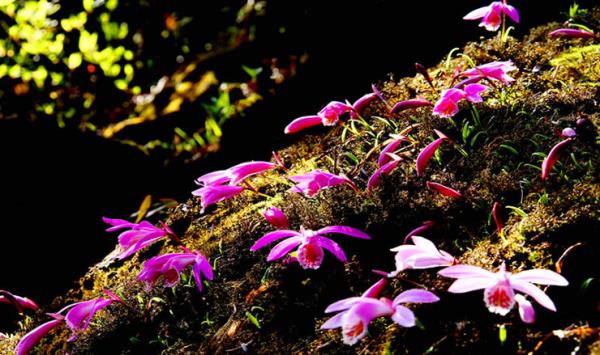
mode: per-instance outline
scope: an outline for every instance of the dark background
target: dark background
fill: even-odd
[[[17,120],[0,122],[0,202],[2,206],[0,217],[0,288],[30,297],[42,304],[46,304],[66,289],[92,265],[114,248],[117,235],[104,233],[101,216],[125,217],[136,209],[146,194],[185,201],[194,187],[193,179],[205,172],[248,160],[269,159],[270,150],[293,142],[297,137],[284,137],[282,128],[294,117],[315,112],[330,100],[355,99],[370,90],[370,84],[387,78],[390,73],[397,77],[414,74],[414,62],[420,62],[428,66],[437,63],[453,48],[462,46],[465,42],[495,35],[477,26],[477,21],[462,21],[461,17],[476,7],[487,5],[488,1],[408,1],[404,0],[322,1],[272,1],[266,8],[287,26],[285,34],[276,38],[261,38],[259,32],[253,51],[279,45],[305,49],[310,59],[303,71],[273,98],[252,108],[243,118],[231,121],[225,128],[222,151],[189,166],[177,165],[164,166],[163,162],[122,145],[73,130],[59,130],[53,122],[28,122]],[[563,21],[571,1],[516,0],[511,2],[521,12],[522,22],[512,34],[520,36],[533,26],[553,20]],[[6,322],[14,312],[7,306],[0,305],[0,329],[7,329]],[[592,2],[579,1],[584,7]]]

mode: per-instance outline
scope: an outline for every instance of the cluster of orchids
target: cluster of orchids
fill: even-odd
[[[333,303],[324,311],[328,313],[339,312],[321,325],[322,329],[342,328],[343,342],[350,345],[354,344],[366,335],[369,323],[378,317],[388,317],[402,327],[413,327],[416,323],[414,312],[403,304],[410,303],[430,303],[440,301],[437,296],[425,289],[411,289],[398,294],[393,300],[379,295],[387,283],[386,278],[396,276],[404,270],[445,267],[437,273],[444,277],[456,279],[447,291],[456,294],[484,289],[484,302],[490,312],[505,315],[517,304],[521,319],[528,324],[535,321],[535,311],[527,295],[547,309],[556,312],[556,307],[550,298],[534,284],[562,286],[568,285],[567,280],[553,271],[537,269],[524,271],[513,274],[507,271],[504,262],[496,273],[472,265],[463,265],[449,253],[438,249],[432,241],[418,235],[435,225],[433,221],[427,221],[407,235],[403,244],[390,250],[395,253],[396,270],[388,273],[359,297],[351,297]],[[336,101],[330,102],[315,115],[302,116],[293,120],[284,130],[285,134],[296,133],[314,126],[334,126],[343,122],[343,118],[358,119],[372,102],[380,99],[391,113],[431,106],[433,114],[445,118],[454,117],[459,111],[459,105],[463,100],[471,104],[483,102],[482,94],[490,88],[480,82],[510,84],[516,80],[507,74],[518,69],[510,60],[480,65],[463,71],[456,67],[451,85],[461,78],[457,84],[442,91],[435,104],[421,97],[398,102],[391,106],[374,84],[371,92],[361,97],[353,103]],[[190,251],[167,225],[161,222],[158,227],[145,220],[137,223],[119,219],[103,218],[109,226],[107,232],[120,231],[118,242],[120,251],[117,258],[123,260],[163,239],[170,239],[182,248],[182,252],[155,256],[145,262],[137,278],[151,288],[161,279],[164,287],[173,287],[179,283],[181,273],[190,267],[198,290],[202,291],[202,279],[213,280],[213,269],[204,255],[198,251]],[[338,243],[326,236],[333,234],[367,240],[372,238],[363,231],[347,226],[327,226],[314,231],[301,226],[298,231],[290,229],[288,218],[280,209],[273,207],[264,211],[264,217],[276,230],[266,234],[255,242],[249,250],[255,252],[274,242],[278,242],[270,251],[267,257],[268,262],[284,259],[285,263],[296,262],[304,269],[320,269],[326,250],[341,262],[347,262],[346,254]],[[274,153],[274,163],[263,161],[251,161],[200,176],[195,182],[201,187],[191,193],[201,199],[202,213],[211,205],[235,197],[246,190],[259,193],[248,178],[276,169],[287,170],[278,155]],[[104,290],[106,296],[71,304],[57,312],[48,314],[52,319],[23,336],[16,347],[16,355],[25,355],[51,330],[65,323],[72,333],[68,341],[73,341],[87,329],[96,313],[116,302],[125,304],[122,299],[109,290]],[[294,185],[289,191],[313,198],[322,190],[345,184],[359,193],[358,186],[344,174],[337,175],[317,169],[301,175],[289,176]],[[382,176],[391,174],[404,159],[398,151],[403,144],[414,144],[409,128],[397,134],[393,134],[382,149],[377,160],[377,168],[367,181],[367,192],[371,192],[380,182]],[[518,10],[503,0],[475,10],[465,16],[464,20],[481,20],[480,25],[489,31],[497,31],[501,25],[504,39],[506,16],[518,24],[520,20]],[[586,123],[578,121],[576,128],[565,128],[560,135],[564,139],[554,146],[542,163],[541,180],[546,180],[563,150],[576,139],[578,127]],[[415,168],[417,176],[424,176],[430,160],[443,143],[453,143],[448,136],[437,130],[433,130],[438,137],[421,150],[416,159]],[[36,302],[0,289],[0,302],[14,305],[19,312],[39,309]],[[594,38],[595,34],[587,27],[579,25],[574,28],[561,28],[549,33],[551,38]],[[435,192],[454,199],[463,198],[459,191],[432,181],[427,181],[426,186]],[[491,212],[499,234],[503,226],[499,213],[500,205],[495,203]],[[416,68],[433,88],[433,82],[424,66],[417,64]]]

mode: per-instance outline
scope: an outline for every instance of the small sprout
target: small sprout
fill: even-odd
[[[291,188],[290,191],[299,193],[303,193],[307,197],[314,197],[320,190],[344,184],[348,184],[350,186],[356,191],[358,190],[355,184],[346,176],[332,174],[317,169],[302,175],[291,176],[288,178],[297,184]]]
[[[562,28],[553,31],[549,33],[549,37],[554,38],[594,38],[594,33],[583,29],[567,28]]]
[[[401,304],[408,303],[431,303],[436,302],[440,299],[431,292],[421,289],[412,289],[402,292],[393,300],[383,297],[376,299],[381,289],[386,284],[383,278],[360,297],[352,297],[340,300],[331,304],[326,308],[325,313],[340,312],[325,322],[320,329],[329,329],[342,328],[342,334],[344,343],[348,345],[354,345],[367,334],[368,326],[370,322],[379,317],[388,317],[398,324],[403,327],[415,327],[416,321],[413,311]]]
[[[465,20],[477,20],[481,19],[479,26],[484,27],[489,31],[494,32],[498,30],[500,26],[504,21],[504,14],[511,18],[514,22],[519,23],[520,17],[517,9],[510,5],[506,4],[506,1],[494,1],[489,5],[472,11],[462,18]]]
[[[459,199],[463,196],[459,191],[435,182],[428,181],[426,184],[429,189],[445,196],[450,197],[455,199]]]
[[[247,311],[246,310],[245,314],[249,321],[259,329],[261,329],[261,326],[259,321],[256,316],[255,316],[251,313]]]
[[[519,301],[519,308],[522,308],[521,319],[528,323],[533,321],[534,311],[530,304],[523,298],[516,299],[515,290],[530,296],[538,303],[551,311],[556,311],[556,307],[550,298],[540,289],[532,284],[567,286],[568,282],[564,277],[550,270],[538,269],[528,270],[512,274],[506,271],[505,264],[502,264],[498,272],[494,273],[478,267],[469,265],[456,265],[443,269],[437,273],[443,276],[457,279],[447,290],[452,293],[462,293],[484,289],[484,301],[489,311],[504,316],[512,309],[515,303]]]
[[[507,339],[507,333],[506,326],[503,324],[502,323],[499,327],[499,340],[501,345],[503,345]]]
[[[276,207],[272,207],[263,211],[263,215],[269,224],[276,228],[281,229],[287,229],[289,226],[288,218],[283,211]]]
[[[573,141],[571,137],[560,142],[553,147],[546,158],[544,160],[542,164],[541,179],[545,181],[548,177],[553,167],[558,160],[563,149]]]
[[[164,287],[173,287],[180,281],[180,273],[187,267],[191,265],[193,274],[198,290],[202,292],[202,281],[201,276],[204,275],[209,280],[213,280],[213,270],[207,259],[199,252],[193,252],[187,251],[184,253],[175,253],[160,255],[152,258],[145,262],[142,271],[138,274],[138,279],[145,282],[149,288],[154,286],[159,277],[163,277],[163,283]]]
[[[370,236],[360,230],[346,226],[328,226],[315,231],[305,229],[301,227],[300,231],[286,230],[280,230],[268,233],[255,242],[255,244],[249,250],[256,251],[277,240],[285,238],[272,249],[267,257],[267,261],[273,261],[284,257],[297,247],[295,260],[305,269],[318,269],[324,258],[324,248],[332,253],[336,258],[342,262],[346,262],[347,258],[341,247],[331,239],[321,235],[331,233],[342,234],[356,238],[370,240]]]
[[[395,277],[398,273],[407,269],[423,269],[454,265],[457,261],[453,256],[446,252],[438,249],[431,241],[425,238],[416,236],[410,237],[415,245],[404,244],[391,249],[391,251],[396,252],[395,260],[396,264],[396,270],[390,273],[388,277]]]

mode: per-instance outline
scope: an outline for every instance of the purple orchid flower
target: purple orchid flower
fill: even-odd
[[[264,161],[251,161],[238,164],[228,169],[213,172],[203,175],[196,179],[196,183],[201,186],[213,186],[222,185],[226,183],[230,185],[237,185],[242,181],[249,177],[278,167],[278,164]]]
[[[289,226],[288,218],[282,210],[276,207],[272,207],[263,211],[263,215],[267,221],[269,223],[276,228],[281,229],[287,229]]]
[[[12,293],[4,290],[0,290],[0,303],[11,304],[17,309],[19,313],[23,312],[26,309],[34,310],[34,311],[39,309],[39,306],[35,302],[28,298],[12,294]]]
[[[355,190],[357,190],[356,186],[347,176],[333,174],[317,169],[302,175],[291,176],[288,178],[297,184],[289,190],[293,192],[303,193],[308,197],[314,197],[320,190],[336,186],[343,184],[347,184]]]
[[[18,343],[15,350],[16,355],[28,355],[31,350],[53,329],[59,326],[63,322],[64,318],[62,315],[51,315],[55,319],[42,324],[23,336]]]
[[[433,104],[427,100],[422,98],[416,98],[418,99],[413,99],[401,101],[397,103],[392,107],[391,112],[396,113],[401,112],[405,110],[411,109],[415,109],[421,107],[429,106],[433,106]]]
[[[445,196],[450,197],[454,199],[458,199],[462,198],[462,194],[459,191],[435,182],[427,181],[426,185],[429,189],[438,193]]]
[[[284,130],[285,134],[290,134],[298,132],[307,128],[321,124],[324,126],[334,126],[339,122],[340,116],[353,110],[353,107],[347,104],[337,101],[332,101],[319,111],[318,115],[304,116],[297,118],[290,123]]]
[[[521,292],[532,297],[540,305],[552,311],[556,311],[556,307],[550,298],[541,290],[533,284],[567,286],[568,282],[564,277],[554,271],[539,269],[528,270],[513,274],[507,272],[503,263],[498,272],[494,273],[481,268],[469,265],[456,265],[443,269],[438,272],[441,276],[458,279],[447,290],[452,293],[462,293],[484,289],[484,300],[489,311],[501,315],[506,315],[513,307],[516,301],[515,291]],[[521,316],[524,322],[531,322],[534,316],[533,308],[521,299]]]
[[[73,341],[88,328],[91,320],[97,312],[115,302],[124,303],[122,299],[117,296],[112,292],[105,290],[104,291],[110,298],[100,298],[74,303],[67,306],[55,313],[47,314],[54,319],[39,326],[21,338],[15,350],[17,355],[27,355],[31,349],[35,347],[43,337],[47,335],[50,331],[60,325],[64,321],[69,329],[73,332],[68,341]],[[66,315],[61,314],[68,310]]]
[[[511,18],[514,22],[519,23],[520,17],[517,9],[510,5],[506,4],[506,1],[493,1],[490,5],[474,10],[462,18],[465,20],[477,20],[481,19],[480,27],[485,27],[489,31],[497,31],[502,22],[502,14],[504,14]]]
[[[132,255],[138,251],[145,248],[162,238],[169,235],[175,235],[167,226],[163,224],[162,228],[157,227],[146,221],[135,223],[120,219],[114,219],[103,217],[103,221],[112,226],[105,231],[110,232],[128,228],[118,236],[118,242],[122,251],[119,255],[118,258],[122,260]]]
[[[459,110],[459,104],[463,99],[473,103],[478,103],[483,101],[483,99],[480,95],[489,88],[481,84],[474,83],[463,85],[463,88],[453,88],[444,90],[440,98],[436,103],[433,109],[433,113],[441,117],[453,117]]]
[[[198,251],[193,252],[187,251],[184,253],[175,253],[160,255],[149,259],[144,265],[142,270],[138,276],[139,280],[146,282],[148,287],[154,286],[159,277],[163,276],[163,287],[173,287],[180,281],[180,273],[186,268],[191,265],[193,274],[198,290],[202,292],[202,275],[209,280],[213,280],[213,271],[211,266],[207,259]]]
[[[389,272],[389,277],[395,277],[398,273],[407,269],[424,269],[445,266],[455,265],[457,261],[452,255],[442,250],[438,250],[436,246],[429,240],[425,238],[417,236],[411,236],[414,245],[404,244],[391,249],[391,251],[396,252],[395,260],[396,266],[396,270],[390,273]]]
[[[380,179],[382,175],[388,175],[395,169],[396,169],[402,158],[398,156],[388,153],[388,155],[392,156],[391,160],[386,163],[379,168],[372,174],[368,180],[367,187],[367,192],[371,192],[373,188],[379,185]]]
[[[350,113],[351,117],[356,119],[358,115],[361,115],[365,108],[373,101],[377,99],[377,95],[374,93],[369,93],[364,95],[354,102],[352,105],[353,110]]]
[[[92,319],[97,312],[115,302],[123,303],[123,301],[112,292],[106,292],[109,297],[107,298],[98,298],[86,301],[79,302],[69,305],[57,313],[59,314],[68,309],[69,310],[64,318],[67,326],[72,332],[71,337],[67,340],[70,342],[75,340],[82,333],[87,329]]]
[[[511,71],[518,70],[512,61],[505,61],[501,62],[492,62],[469,69],[460,74],[476,81],[483,79],[487,79],[500,81],[506,85],[509,85],[516,80],[507,74],[507,73]]]
[[[439,147],[443,142],[445,140],[450,140],[447,136],[441,132],[437,130],[435,131],[439,138],[435,140],[424,148],[417,157],[416,162],[416,171],[418,176],[421,176],[424,172],[426,168],[429,161]]]
[[[552,31],[548,35],[552,38],[594,38],[594,33],[586,30],[581,29],[567,28],[563,28]]]
[[[240,186],[234,185],[218,185],[214,186],[212,185],[208,185],[196,190],[192,192],[192,194],[201,198],[202,213],[209,206],[216,203],[229,199],[242,193],[246,189]]]
[[[553,167],[558,160],[563,149],[574,140],[570,138],[562,141],[555,145],[550,151],[547,157],[543,161],[542,165],[541,178],[543,181],[547,179]]]
[[[403,303],[430,303],[437,302],[439,299],[436,295],[428,291],[421,289],[410,289],[399,294],[393,301],[385,297],[377,298],[378,289],[370,295],[359,297],[351,297],[333,303],[326,308],[325,313],[340,312],[325,322],[320,329],[329,329],[342,328],[342,334],[344,343],[348,345],[354,345],[366,335],[369,323],[373,320],[380,317],[388,317],[398,324],[403,327],[413,327],[416,323],[414,313],[408,308],[403,305]],[[374,285],[371,289],[380,287],[379,283]]]
[[[287,239],[280,242],[272,249],[267,257],[267,261],[273,261],[281,258],[289,254],[296,246],[297,260],[304,269],[318,269],[324,258],[324,248],[332,253],[336,258],[342,262],[346,262],[347,259],[341,247],[335,242],[329,238],[322,236],[324,234],[337,233],[361,239],[371,240],[370,236],[360,230],[346,226],[328,226],[315,231],[309,230],[301,227],[300,231],[286,230],[280,230],[268,233],[255,242],[255,244],[249,250],[256,251],[275,241],[285,238]]]
[[[420,233],[425,231],[435,225],[435,221],[427,220],[429,221],[424,221],[422,225],[414,229],[407,234],[404,239],[403,243],[406,244],[413,236],[420,235]]]

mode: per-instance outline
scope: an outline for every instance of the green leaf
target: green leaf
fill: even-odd
[[[247,311],[245,314],[246,316],[250,321],[253,324],[259,329],[261,329],[260,323],[259,321],[254,315]]]

